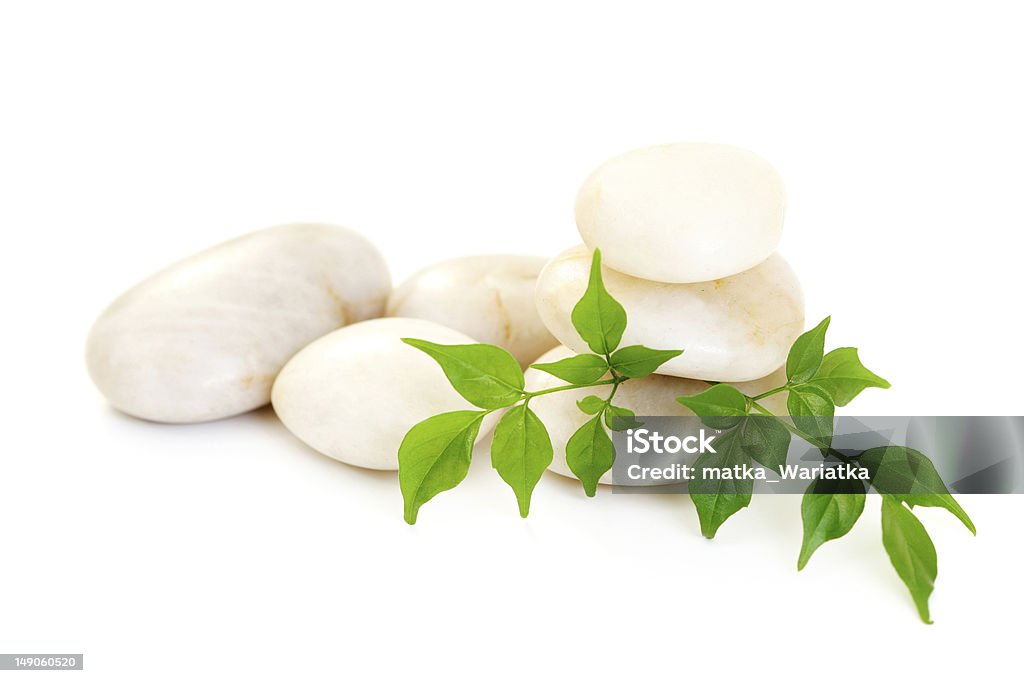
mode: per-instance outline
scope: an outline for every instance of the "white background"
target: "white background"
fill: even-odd
[[[356,470],[304,449],[267,411],[208,425],[167,427],[130,420],[109,409],[87,379],[81,352],[90,322],[117,293],[173,260],[250,229],[297,220],[334,221],[361,230],[381,246],[399,281],[427,263],[462,254],[517,251],[553,254],[578,240],[571,215],[575,190],[592,168],[611,155],[645,144],[690,140],[732,142],[771,159],[788,182],[789,205],[783,251],[806,285],[808,322],[832,313],[831,343],[860,346],[865,363],[893,382],[891,391],[867,391],[854,406],[860,414],[1022,414],[1019,306],[1024,152],[1020,24],[1012,3],[504,3],[74,3],[5,2],[0,10],[0,253],[3,441],[0,487],[0,651],[86,653],[85,673],[7,674],[42,680],[398,680],[774,678],[977,678],[1019,665],[1023,500],[1010,496],[963,500],[980,530],[975,539],[942,510],[921,510],[939,551],[940,573],[932,602],[933,626],[922,625],[882,549],[875,499],[850,537],[821,548],[804,572],[794,571],[800,536],[798,497],[761,498],[727,523],[714,542],[701,539],[691,503],[683,497],[601,495],[588,501],[574,483],[550,475],[539,485],[529,521],[519,520],[510,492],[480,457],[464,486],[429,503],[415,528],[404,525],[395,476]]]

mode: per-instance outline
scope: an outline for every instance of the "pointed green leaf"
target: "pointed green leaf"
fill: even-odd
[[[614,352],[610,358],[612,368],[621,375],[632,378],[638,378],[647,376],[653,373],[665,362],[682,354],[681,350],[658,350],[639,345],[634,345],[621,348]]]
[[[677,397],[677,401],[702,419],[705,424],[716,429],[727,429],[735,426],[748,411],[747,400],[745,396],[731,385],[725,384],[717,384],[702,392],[694,395]]]
[[[936,507],[945,509],[954,515],[972,534],[976,536],[976,528],[973,522],[950,493],[916,493],[897,496],[912,508],[916,506],[927,507]]]
[[[583,296],[571,312],[571,320],[578,333],[594,353],[602,355],[609,354],[617,348],[627,324],[627,317],[624,308],[605,289],[602,276],[600,251],[595,249],[592,262],[588,286]]]
[[[481,408],[492,409],[510,406],[523,397],[524,378],[520,365],[508,351],[496,346],[487,344],[443,345],[417,339],[404,338],[402,341],[430,355],[440,366],[454,389],[471,403]]]
[[[937,558],[934,546],[924,527],[914,514],[896,498],[885,495],[883,499],[881,520],[882,524],[883,544],[893,566],[900,577],[909,590],[922,620],[926,623],[931,623],[928,602],[937,574]]]
[[[858,459],[859,464],[867,468],[871,476],[871,483],[880,493],[889,494],[911,506],[938,507],[944,508],[955,516],[975,535],[976,529],[971,519],[951,495],[930,459],[919,451],[903,446],[886,446],[873,448],[863,452]]]
[[[605,431],[599,414],[584,423],[570,438],[566,446],[566,460],[570,469],[581,482],[587,495],[591,497],[595,496],[599,478],[613,466],[615,457],[614,447],[609,436]]]
[[[465,478],[471,461],[473,446],[485,413],[481,411],[456,411],[436,415],[413,426],[403,439],[398,452],[400,486],[405,504],[405,522],[415,524],[419,508],[437,494],[455,487]]]
[[[792,346],[788,355],[786,366],[787,379],[794,384],[803,383],[810,379],[818,369],[823,360],[825,335],[830,322],[830,317],[826,317],[814,328],[800,335]]]
[[[527,517],[533,490],[553,458],[553,450],[548,432],[536,414],[527,405],[517,405],[504,414],[495,429],[491,447],[492,466],[496,469],[501,477],[514,491],[522,518]]]
[[[599,380],[608,372],[608,364],[605,358],[594,354],[581,354],[550,363],[533,364],[532,367],[552,375],[572,384],[577,384],[581,385],[590,384]]]
[[[807,489],[802,499],[801,510],[803,525],[803,540],[798,560],[798,570],[802,570],[816,549],[826,542],[842,537],[851,530],[859,518],[864,508],[866,497],[863,482],[851,479],[815,479]]]
[[[870,387],[887,389],[891,386],[888,381],[876,375],[862,365],[859,359],[857,349],[852,347],[843,347],[831,351],[824,356],[819,367],[809,383],[822,389],[830,396],[836,406],[846,406],[863,390]]]
[[[643,422],[637,420],[633,411],[628,409],[612,405],[609,405],[605,412],[605,422],[608,427],[614,431],[624,431],[630,429],[635,429],[643,425]]]
[[[699,518],[702,534],[707,538],[713,538],[724,521],[737,512],[749,505],[754,482],[748,478],[727,478],[716,476],[715,471],[704,472],[706,467],[719,472],[737,465],[752,464],[750,458],[744,453],[738,431],[734,430],[719,436],[715,443],[716,453],[704,453],[694,462],[694,473],[688,484],[689,494],[694,503]]]
[[[826,453],[831,446],[833,436],[835,407],[829,395],[819,388],[812,385],[791,386],[788,394],[787,403],[788,410],[797,428],[812,437],[811,442]]]
[[[576,402],[578,407],[583,413],[590,415],[595,415],[601,411],[606,405],[606,400],[596,396],[590,395]]]
[[[781,475],[783,465],[785,465],[791,440],[791,434],[785,425],[777,417],[760,415],[753,415],[743,419],[740,425],[738,437],[744,452],[754,460]]]

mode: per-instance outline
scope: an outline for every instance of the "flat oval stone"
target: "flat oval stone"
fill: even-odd
[[[629,320],[620,346],[639,344],[658,349],[683,349],[684,353],[661,366],[657,373],[715,381],[741,382],[763,377],[784,363],[791,345],[803,330],[804,316],[802,291],[792,269],[776,253],[755,267],[734,276],[708,282],[685,284],[669,284],[639,279],[605,267],[603,273],[606,288],[625,308]],[[559,255],[547,265],[538,280],[537,308],[548,329],[564,344],[581,353],[590,351],[571,323],[571,311],[586,290],[591,262],[591,252],[581,244]]]
[[[605,264],[624,273],[649,280],[677,283],[699,282],[730,276],[755,266],[774,252],[780,240],[785,207],[785,190],[780,175],[763,159],[747,150],[729,145],[700,143],[681,143],[637,149],[607,161],[586,180],[578,193],[575,212],[578,229],[588,247],[601,249]]]
[[[318,339],[295,355],[282,370],[273,386],[272,404],[279,418],[296,437],[317,451],[348,464],[374,469],[396,470],[398,449],[407,431],[418,422],[440,413],[459,410],[477,410],[451,387],[439,365],[427,354],[402,342],[402,338],[417,338],[441,344],[468,344],[476,342],[464,334],[430,321],[404,318],[380,318],[345,327]],[[484,422],[477,440],[486,434],[493,422]]]
[[[253,232],[184,259],[124,292],[96,321],[87,340],[87,365],[94,383],[116,408],[132,416],[161,422],[182,423],[212,420],[245,412],[269,403],[272,382],[289,357],[307,344],[339,326],[382,315],[391,280],[383,257],[367,239],[344,227],[320,224],[293,224]]]
[[[460,331],[481,342],[500,346],[510,351],[523,366],[558,343],[544,325],[537,312],[534,297],[537,277],[547,260],[542,257],[519,255],[481,255],[453,259],[433,265],[420,271],[392,292],[387,307],[387,315],[431,320]]]
[[[614,405],[632,410],[639,416],[691,416],[694,414],[675,400],[677,396],[696,394],[709,388],[705,382],[689,379],[658,375],[651,375],[644,378],[628,380],[619,387],[614,400]],[[536,398],[529,404],[547,428],[554,450],[553,460],[548,469],[566,477],[576,478],[566,463],[565,448],[571,435],[591,417],[578,409],[576,402],[589,394],[606,398],[610,390],[609,386],[602,386],[558,392]],[[780,368],[769,376],[750,382],[736,384],[737,388],[749,395],[754,395],[786,383],[784,368]],[[525,373],[527,390],[536,391],[566,384],[545,372],[530,368]],[[776,394],[760,402],[775,414],[786,414],[785,394]],[[559,346],[543,355],[537,362],[549,363],[574,355],[573,351],[564,346]],[[599,481],[604,484],[612,484],[612,472],[608,471]],[[620,485],[636,485],[644,483],[624,481]]]

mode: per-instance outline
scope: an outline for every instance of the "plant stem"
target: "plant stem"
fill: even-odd
[[[797,436],[820,449],[822,447],[815,438],[809,435],[790,423],[783,419],[779,421],[793,434]],[[827,447],[827,453],[845,463],[856,463],[857,459],[844,454],[831,447]],[[757,403],[757,396],[750,399],[752,405],[757,411],[766,416],[779,417],[764,407]]]
[[[767,416],[779,417],[758,403],[758,401],[770,396],[786,391],[790,388],[790,383],[786,384],[753,396],[745,396],[751,406],[760,413]],[[780,421],[792,434],[821,449],[822,445],[813,437],[781,418]],[[825,449],[827,454],[836,458],[845,463],[856,463],[857,459],[846,455],[829,446]]]
[[[789,389],[789,384],[784,385],[767,391],[752,397],[747,398],[753,402],[758,401],[770,396],[780,393]]]
[[[585,388],[615,384],[616,386],[621,380],[609,379],[587,384],[570,384],[546,389],[534,392],[524,392],[524,396],[527,400],[539,396],[568,390]]]

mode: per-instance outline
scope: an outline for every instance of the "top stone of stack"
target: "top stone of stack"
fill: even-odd
[[[731,276],[755,266],[772,254],[780,241],[785,207],[785,191],[782,179],[771,165],[750,151],[729,145],[702,143],[679,143],[638,149],[613,158],[598,168],[584,183],[577,196],[575,212],[579,232],[588,247],[601,249],[607,266],[635,277],[667,283],[703,282]]]

